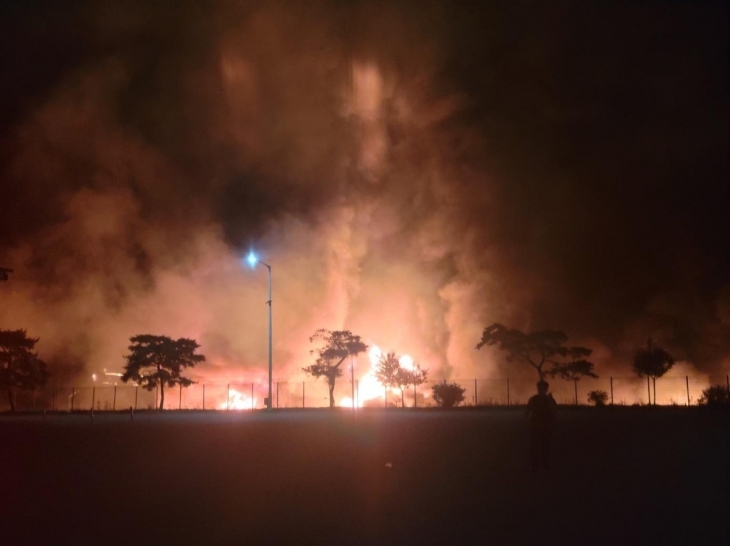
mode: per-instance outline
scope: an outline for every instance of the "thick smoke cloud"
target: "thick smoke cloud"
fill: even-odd
[[[2,84],[14,90],[3,110],[1,261],[18,272],[2,288],[1,326],[23,327],[42,339],[40,352],[70,379],[102,369],[120,369],[128,337],[143,332],[196,337],[209,359],[202,375],[259,377],[266,359],[266,275],[242,267],[238,259],[254,245],[274,267],[275,360],[279,377],[297,379],[308,360],[308,337],[316,327],[350,328],[382,347],[408,353],[431,369],[432,378],[505,376],[505,364],[496,354],[473,349],[484,326],[498,320],[520,328],[560,328],[595,349],[599,372],[628,371],[629,356],[649,334],[659,339],[691,370],[715,374],[728,366],[727,283],[727,126],[726,31],[721,4],[580,10],[568,3],[528,9],[517,7],[475,11],[439,3],[195,3],[103,3],[14,9],[13,25],[54,21],[13,44],[26,64],[10,63]]]

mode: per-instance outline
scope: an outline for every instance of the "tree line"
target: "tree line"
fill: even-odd
[[[542,330],[525,332],[495,323],[484,329],[476,349],[491,345],[504,353],[507,362],[534,369],[539,381],[557,378],[577,383],[583,377],[598,377],[590,360],[592,350],[586,347],[568,345],[568,335],[559,330]],[[131,337],[128,354],[124,355],[122,381],[150,390],[160,389],[159,410],[164,408],[165,387],[188,387],[196,382],[182,374],[205,360],[205,356],[196,351],[201,347],[194,339],[184,338],[174,339],[167,336],[144,334]],[[37,389],[45,385],[49,377],[46,363],[39,358],[35,347],[40,339],[27,336],[25,329],[15,330],[0,330],[0,390],[5,391],[11,411],[16,411],[16,391]],[[315,347],[309,352],[316,360],[302,370],[316,379],[324,378],[328,387],[330,408],[335,406],[334,392],[337,379],[343,375],[342,364],[349,359],[352,367],[357,358],[369,349],[361,337],[348,330],[317,329],[309,340]],[[415,388],[427,381],[428,371],[415,362],[405,367],[396,352],[381,354],[375,372],[376,380],[386,389],[399,389],[401,397],[401,406],[405,405],[404,394],[407,388]],[[673,367],[676,359],[650,337],[645,346],[636,349],[633,360],[633,370],[640,377],[646,377],[651,402],[650,382],[654,384]],[[442,407],[454,407],[463,402],[465,390],[457,384],[444,382],[432,386],[433,400]],[[719,385],[704,390],[700,403],[711,405],[730,404],[730,390]],[[590,391],[587,399],[597,405],[604,405],[608,397],[604,391]],[[657,391],[654,387],[654,405]]]

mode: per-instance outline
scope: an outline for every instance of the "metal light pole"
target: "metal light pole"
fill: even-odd
[[[354,413],[355,411],[356,406],[355,397],[355,393],[354,370],[354,358],[352,354],[350,355],[351,359],[351,393],[352,407]]]
[[[252,252],[248,255],[247,260],[250,266],[254,267],[258,262],[268,268],[269,290],[269,297],[267,302],[266,302],[269,308],[268,319],[268,390],[267,409],[272,409],[272,336],[273,325],[272,318],[272,269],[270,265],[258,259],[256,255]]]

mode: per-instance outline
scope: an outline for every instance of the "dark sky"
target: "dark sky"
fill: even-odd
[[[479,98],[474,112],[490,135],[501,173],[511,181],[506,200],[514,207],[500,223],[519,248],[528,247],[528,268],[557,270],[566,301],[561,311],[570,321],[576,313],[599,314],[620,322],[629,314],[640,313],[657,293],[675,291],[690,297],[715,299],[718,287],[728,281],[730,270],[728,203],[728,22],[726,6],[720,3],[645,2],[602,5],[565,2],[560,5],[511,7],[488,25],[499,29],[500,40],[480,48],[474,21],[459,69],[470,93]],[[526,217],[542,227],[540,238],[519,229]],[[479,70],[495,59],[497,72]],[[548,298],[547,305],[554,314],[555,300]]]
[[[370,59],[393,81],[406,82],[434,104],[453,96],[459,107],[428,127],[435,156],[448,146],[449,172],[470,173],[450,182],[460,203],[454,222],[473,233],[474,246],[499,259],[477,263],[497,276],[534,327],[562,327],[579,336],[593,335],[612,348],[652,333],[700,367],[719,367],[728,354],[728,324],[722,324],[722,290],[730,284],[728,133],[728,5],[724,2],[503,2],[481,8],[454,2],[315,2],[305,8],[295,2],[8,2],[0,7],[0,182],[0,262],[12,248],[36,242],[39,233],[62,220],[65,200],[82,188],[96,185],[93,174],[106,162],[65,152],[52,169],[59,169],[58,183],[30,181],[19,158],[46,145],[24,137],[24,129],[67,89],[87,89],[71,101],[102,101],[100,122],[162,156],[171,184],[130,180],[143,215],[186,230],[211,219],[220,224],[232,249],[264,235],[269,221],[287,214],[307,218],[343,195],[336,173],[325,166],[358,144],[325,103],[336,98],[298,72],[310,73],[312,80],[332,78],[353,58]],[[241,136],[227,124],[233,117],[220,76],[222,51],[239,46],[258,72],[256,111],[244,113],[254,135]],[[437,205],[410,199],[420,184],[398,191],[393,183],[374,184],[346,165],[343,172],[350,172],[344,198],[388,200],[416,225]],[[404,173],[400,142],[417,139],[389,121],[385,129],[391,151],[385,181]],[[314,136],[333,131],[317,149],[290,127],[308,127]],[[93,147],[97,135],[84,133],[90,125],[81,124],[67,139]],[[440,263],[439,276],[459,266]],[[392,247],[407,246],[405,234]],[[107,73],[123,72],[119,82]]]

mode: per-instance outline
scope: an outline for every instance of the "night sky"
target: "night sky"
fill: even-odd
[[[471,374],[485,355],[472,353],[482,327],[497,320],[518,328],[563,328],[573,339],[600,349],[598,365],[624,367],[633,349],[650,335],[699,370],[716,373],[730,365],[730,248],[728,143],[729,6],[723,2],[504,2],[480,9],[454,2],[75,2],[9,1],[0,7],[0,265],[14,268],[12,300],[0,310],[1,327],[24,327],[47,343],[46,354],[94,368],[99,358],[121,354],[125,343],[98,346],[96,339],[113,331],[121,341],[132,335],[149,307],[197,317],[174,323],[175,333],[196,335],[206,352],[234,362],[252,353],[226,328],[245,324],[261,298],[260,285],[239,319],[217,308],[210,284],[194,281],[256,245],[279,265],[278,361],[294,367],[297,343],[317,327],[351,327],[368,339],[421,355],[434,369]],[[391,331],[408,322],[401,336],[377,332],[376,323]],[[225,329],[209,317],[220,314],[228,316]],[[234,284],[246,283],[246,274],[231,273]]]

